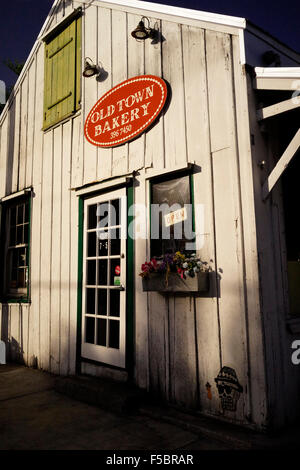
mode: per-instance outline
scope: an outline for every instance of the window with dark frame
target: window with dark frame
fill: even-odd
[[[192,201],[191,180],[192,176],[188,174],[182,176],[163,178],[152,182],[151,187],[151,257],[159,257],[166,254],[173,254],[179,251],[185,253],[195,251],[186,248],[194,241],[193,224],[193,212]]]
[[[30,236],[30,200],[27,196],[26,198],[18,198],[3,204],[3,216],[2,221],[3,225],[2,234],[4,241],[2,250],[4,263],[4,276],[2,286],[2,293],[5,300],[28,300],[29,284],[29,258]]]

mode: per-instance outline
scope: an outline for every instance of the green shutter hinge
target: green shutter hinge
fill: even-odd
[[[67,95],[62,98],[58,100],[54,103],[49,106],[48,105],[48,110],[49,110],[60,103],[68,98],[72,95],[72,92],[69,92]]]

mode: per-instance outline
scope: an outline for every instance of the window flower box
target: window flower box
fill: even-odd
[[[148,262],[142,263],[140,276],[142,277],[143,288],[143,292],[154,291],[165,293],[175,293],[208,292],[209,288],[209,275],[210,269],[207,262],[203,262],[200,258],[196,256],[196,253],[187,255],[178,251],[174,254],[166,254],[158,258],[153,258]]]
[[[194,278],[188,275],[183,279],[178,273],[174,272],[170,272],[166,281],[166,275],[162,273],[152,272],[142,279],[143,292],[149,292],[153,291],[165,293],[176,293],[199,292],[203,293],[208,292],[209,288],[209,272],[201,272],[195,273]]]

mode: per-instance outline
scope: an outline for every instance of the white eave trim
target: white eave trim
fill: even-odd
[[[300,80],[300,67],[255,67],[255,71],[256,77],[261,78],[299,78]]]
[[[94,0],[93,5],[104,6],[103,4],[115,5],[149,11],[156,13],[161,13],[173,16],[196,20],[227,26],[242,28],[246,28],[246,19],[202,11],[177,7],[156,3],[148,2],[144,2],[140,0]],[[74,0],[73,4],[90,4],[92,0]]]
[[[11,194],[6,196],[1,199],[0,200],[1,203],[6,202],[8,201],[22,196],[31,194],[33,190],[32,187],[28,187],[30,188],[24,188],[26,189]]]
[[[75,188],[71,188],[71,190],[75,191],[76,196],[85,196],[96,192],[110,189],[114,190],[118,186],[124,186],[128,185],[132,183],[133,179],[132,173],[121,177],[114,177],[100,181],[88,184],[84,186]]]

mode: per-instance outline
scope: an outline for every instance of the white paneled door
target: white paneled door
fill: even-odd
[[[125,367],[126,307],[126,247],[127,217],[126,190],[122,189],[84,200],[83,249],[82,338],[81,353],[82,357],[119,367]]]

